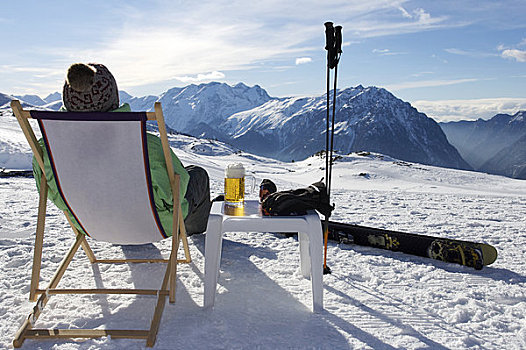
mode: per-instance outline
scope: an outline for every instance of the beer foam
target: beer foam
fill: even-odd
[[[241,163],[238,163],[234,164],[229,164],[225,170],[225,177],[230,178],[243,178],[245,175],[245,170],[242,164]]]

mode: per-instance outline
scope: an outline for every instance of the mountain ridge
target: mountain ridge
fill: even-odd
[[[470,169],[469,165],[463,161],[457,151],[450,145],[436,122],[419,112],[408,103],[398,99],[384,88],[357,86],[337,91],[335,130],[335,149],[344,154],[362,150],[378,152],[404,160],[455,168]],[[261,152],[266,156],[271,156],[283,160],[303,159],[325,148],[326,110],[326,96],[322,95],[313,97],[297,97],[274,99],[251,110],[240,112],[229,117],[214,129],[225,129],[234,145],[252,152]],[[408,149],[419,149],[413,153],[404,151]]]
[[[463,157],[475,170],[518,178],[526,179],[526,174],[519,169],[526,166],[526,147],[524,147],[524,139],[526,135],[526,111],[519,111],[514,114],[498,114],[488,120],[479,119],[475,121],[466,121],[439,123],[451,144],[455,146]]]
[[[325,148],[326,110],[326,96],[294,97],[277,98],[269,96],[267,92],[258,85],[250,86],[240,83],[232,86],[224,83],[211,83],[172,88],[157,96],[135,97],[120,90],[121,103],[129,103],[133,110],[151,110],[155,101],[161,101],[167,126],[177,131],[200,137],[217,139],[253,153],[288,161],[304,159]],[[471,169],[449,142],[436,122],[418,111],[407,102],[400,100],[384,88],[357,86],[337,91],[335,131],[335,150],[341,154],[364,150],[381,153],[398,159],[425,164],[464,169]],[[58,109],[58,101],[49,108]],[[49,95],[56,99],[56,93]]]

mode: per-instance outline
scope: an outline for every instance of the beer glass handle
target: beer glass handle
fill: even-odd
[[[252,175],[245,175],[245,194],[250,194],[254,193],[254,192],[256,185],[256,178]],[[247,188],[246,183],[247,178],[251,178],[252,180],[250,188],[250,191],[247,192]]]

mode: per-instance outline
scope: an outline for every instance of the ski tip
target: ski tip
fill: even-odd
[[[491,264],[496,260],[498,256],[498,252],[497,251],[493,246],[486,244],[481,244],[480,248],[482,252],[483,258],[483,264],[486,266]]]

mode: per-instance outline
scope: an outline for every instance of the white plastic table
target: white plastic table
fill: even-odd
[[[302,275],[306,278],[310,278],[312,283],[313,311],[318,312],[323,310],[323,261],[322,228],[320,219],[316,211],[309,211],[307,215],[301,216],[262,216],[259,202],[255,200],[246,200],[243,207],[236,208],[227,206],[222,202],[213,202],[205,238],[205,264],[204,307],[212,307],[214,304],[221,254],[223,232],[298,232],[300,251],[300,263]]]

